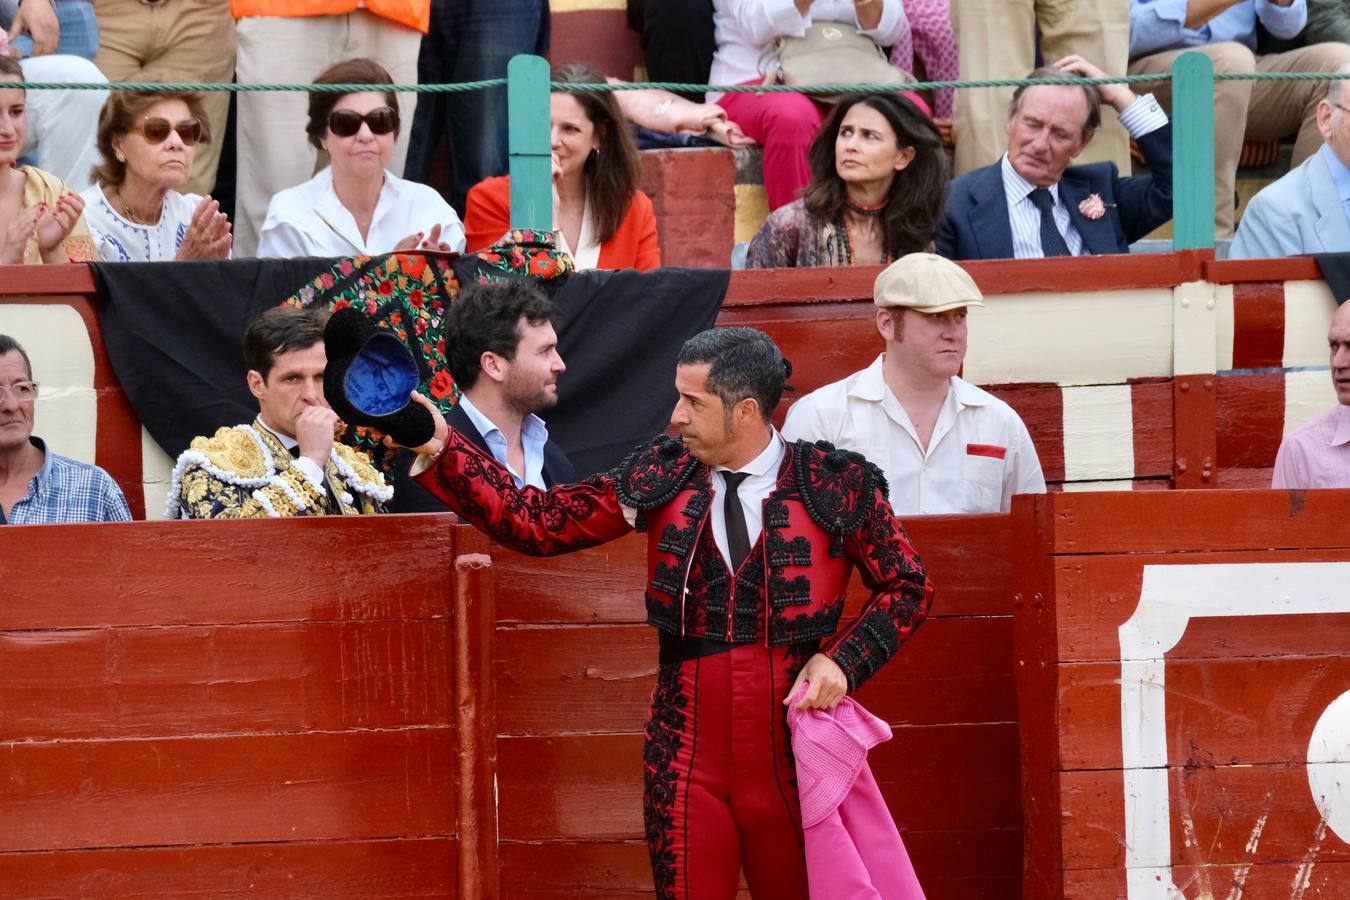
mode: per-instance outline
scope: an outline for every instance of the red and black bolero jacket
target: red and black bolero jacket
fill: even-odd
[[[764,502],[762,536],[734,578],[716,550],[710,532],[711,481],[709,468],[692,457],[678,440],[662,436],[640,447],[611,472],[545,491],[530,487],[518,488],[504,467],[453,431],[445,447],[417,480],[454,510],[503,545],[531,555],[552,555],[597,545],[636,529],[648,532],[648,622],[668,633],[737,642],[762,640],[774,646],[822,640],[836,633],[850,571],[855,567],[871,595],[857,620],[821,649],[843,669],[853,691],[893,655],[926,615],[934,592],[915,551],[889,508],[883,475],[860,456],[825,444],[789,443],[775,488]]]

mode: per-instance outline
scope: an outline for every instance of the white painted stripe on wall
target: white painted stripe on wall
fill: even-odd
[[[88,331],[80,314],[72,307],[61,304],[0,304],[0,333],[9,335],[19,342],[31,360],[34,380],[41,384],[35,411],[34,434],[44,440],[52,452],[88,463],[95,463],[97,415],[92,346]]]
[[[1171,376],[1173,358],[1173,293],[1170,288],[1126,291],[1100,291],[1069,294],[1021,294],[986,297],[986,307],[971,310],[969,346],[963,376],[974,383],[1052,382],[1070,386],[1123,382],[1129,378]]]
[[[1128,479],[1093,481],[1085,482],[1065,482],[1061,488],[1066,492],[1130,491],[1134,489],[1135,481]]]
[[[1289,372],[1285,373],[1285,392],[1284,433],[1289,432],[1324,412],[1337,403],[1336,393],[1331,381],[1330,369]]]
[[[1325,366],[1329,364],[1327,337],[1331,317],[1337,307],[1335,301],[1324,281],[1293,281],[1285,283],[1285,328],[1283,362],[1284,367]]]
[[[627,0],[550,0],[549,7],[551,14],[587,11],[606,10],[627,11]]]
[[[1173,372],[1183,374],[1208,374],[1216,372],[1216,319],[1213,286],[1205,282],[1191,282],[1177,286],[1174,293],[1174,327]]]
[[[1233,284],[1218,284],[1213,286],[1214,291],[1215,311],[1216,371],[1225,371],[1233,368],[1233,348],[1235,323]]]
[[[170,486],[174,461],[157,444],[143,425],[141,431],[141,441],[143,494],[147,521],[165,519],[164,508],[165,500]]]
[[[1063,412],[1065,480],[1071,482],[1129,479],[1134,478],[1133,436],[1131,390],[1130,385],[1099,385],[1063,388]]]

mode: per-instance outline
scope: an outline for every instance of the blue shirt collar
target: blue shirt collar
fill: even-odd
[[[1350,171],[1334,152],[1329,145],[1324,143],[1318,152],[1325,163],[1331,178],[1336,187],[1340,201],[1343,205],[1350,202]]]
[[[30,483],[29,497],[39,498],[44,495],[51,479],[52,461],[52,454],[47,450],[44,440],[30,434],[29,442],[43,453],[43,463]]]
[[[513,472],[507,462],[507,449],[505,437],[501,430],[476,407],[465,393],[458,400],[464,411],[481,435],[496,459],[512,473],[519,487],[529,484],[541,488],[545,487],[542,476],[543,460],[543,449],[549,437],[546,425],[538,416],[532,413],[526,415],[522,422],[521,438],[524,451],[526,472],[522,473]]]

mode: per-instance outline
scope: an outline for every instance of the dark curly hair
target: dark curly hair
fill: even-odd
[[[469,390],[474,386],[481,371],[481,357],[484,352],[491,352],[513,362],[521,337],[520,321],[523,317],[530,325],[541,325],[552,320],[556,313],[555,304],[535,285],[525,278],[511,281],[466,285],[449,309],[444,322],[447,363],[454,380],[461,390]]]
[[[946,200],[948,177],[946,161],[940,135],[932,122],[912,101],[898,94],[880,93],[848,96],[837,104],[822,125],[810,147],[808,157],[813,178],[803,194],[806,210],[815,217],[835,222],[844,215],[847,199],[846,186],[836,170],[836,141],[843,119],[854,106],[863,104],[881,114],[895,133],[898,147],[914,149],[916,155],[909,165],[894,176],[881,218],[884,250],[892,261],[908,253],[927,250],[934,237]]]

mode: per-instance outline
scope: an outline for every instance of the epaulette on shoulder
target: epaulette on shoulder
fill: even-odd
[[[883,499],[888,496],[888,487],[882,471],[859,453],[835,448],[831,443],[822,440],[812,444],[798,440],[794,445],[794,467],[798,486],[809,515],[822,528],[833,536],[830,551],[834,557],[843,553],[842,536],[858,529],[873,511],[878,488]]]
[[[640,445],[614,469],[614,478],[619,499],[624,506],[641,511],[653,509],[670,502],[684,487],[700,464],[687,450],[680,440],[661,434],[649,442]]]
[[[393,487],[387,484],[383,475],[364,452],[339,442],[334,444],[337,458],[337,467],[348,487],[357,492],[381,502],[388,502],[393,497]]]
[[[213,436],[194,438],[187,453],[205,462],[217,477],[225,476],[233,483],[246,483],[259,479],[266,479],[271,473],[271,460],[262,442],[249,426],[221,427]]]

